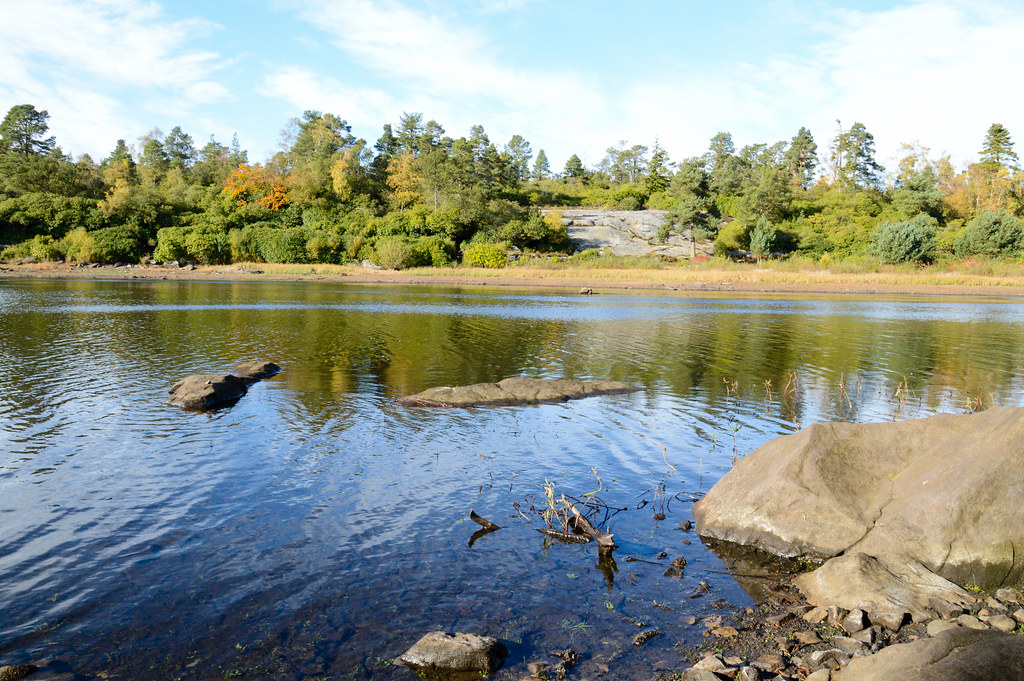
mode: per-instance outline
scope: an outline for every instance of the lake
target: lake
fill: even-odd
[[[691,518],[691,503],[748,451],[816,420],[886,421],[1023,403],[1024,305],[1019,299],[923,299],[617,292],[584,297],[566,292],[477,287],[381,287],[329,284],[115,281],[0,280],[0,541],[0,665],[33,661],[60,678],[203,679],[416,679],[392,661],[428,630],[468,631],[502,638],[512,652],[497,679],[524,677],[527,661],[568,646],[582,653],[579,676],[639,677],[682,665],[681,647],[701,641],[702,630],[682,618],[753,602],[719,558],[680,525]],[[493,381],[513,376],[626,381],[644,391],[557,404],[465,410],[400,408],[394,399],[433,386]],[[219,372],[250,358],[276,361],[284,369],[228,408],[196,414],[164,405],[169,386],[187,374]],[[546,484],[577,499],[593,491],[618,545],[613,562],[599,565],[595,546],[559,544],[539,533]],[[470,508],[504,528],[474,540]],[[650,627],[663,634],[638,648],[632,638]],[[681,556],[687,564],[681,575],[667,568]]]

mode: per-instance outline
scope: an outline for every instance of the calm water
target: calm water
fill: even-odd
[[[680,664],[679,645],[698,641],[701,629],[681,624],[682,615],[708,613],[719,598],[742,606],[751,599],[697,538],[677,527],[690,517],[689,495],[705,490],[739,457],[775,436],[819,420],[879,421],[1023,402],[1018,358],[1024,354],[1024,305],[1016,300],[750,298],[618,293],[593,296],[471,288],[380,288],[322,284],[13,281],[0,285],[0,554],[0,665],[31,660],[61,678],[184,679],[414,679],[390,661],[428,630],[470,631],[501,637],[512,651],[499,679],[523,677],[526,662],[547,651],[573,646],[585,655],[578,676],[637,676]],[[514,375],[623,380],[645,391],[555,405],[471,410],[402,409],[393,398],[433,386],[491,381]],[[545,479],[569,495],[594,491],[616,514],[610,522],[618,544],[614,565],[598,569],[594,546],[550,545],[516,509],[540,503]],[[186,374],[229,370],[238,360],[275,360],[285,369],[229,408],[203,415],[164,406],[168,386]],[[505,527],[471,545],[470,508]],[[635,621],[664,633],[637,649]],[[681,555],[688,561],[684,576],[666,576],[667,564]],[[703,579],[711,593],[690,599]]]

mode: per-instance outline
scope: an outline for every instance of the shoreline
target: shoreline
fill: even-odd
[[[403,271],[367,269],[360,266],[248,264],[187,266],[165,265],[127,265],[83,266],[63,263],[0,264],[0,278],[14,279],[33,278],[73,280],[141,280],[253,282],[316,282],[424,286],[466,286],[556,289],[563,288],[578,294],[581,288],[598,289],[712,293],[833,295],[840,296],[895,296],[1024,298],[1024,277],[969,275],[942,273],[923,275],[908,273],[834,273],[826,271],[799,272],[759,269],[583,269],[508,268],[493,270],[452,268],[435,270],[427,268]]]

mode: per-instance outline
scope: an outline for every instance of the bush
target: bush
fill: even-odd
[[[67,260],[82,263],[95,262],[96,244],[93,233],[87,232],[85,228],[78,228],[67,233],[62,240],[61,246],[65,253]]]
[[[416,248],[425,253],[429,259],[429,264],[434,267],[447,267],[452,265],[455,260],[455,245],[451,240],[443,238],[439,236],[428,236],[417,239]]]
[[[152,256],[156,262],[163,263],[185,260],[187,255],[185,243],[185,238],[190,228],[170,227],[157,230],[157,243]]]
[[[499,268],[505,267],[508,263],[508,257],[505,246],[501,244],[475,243],[465,248],[463,255],[463,263],[468,266],[472,267]]]
[[[306,242],[306,249],[308,260],[314,263],[339,263],[347,259],[343,242],[339,234],[321,230],[313,233]]]
[[[768,220],[766,216],[762,215],[758,220],[754,228],[750,234],[750,250],[756,257],[761,258],[771,255],[775,251],[779,237],[779,230]]]
[[[874,231],[870,252],[886,264],[896,264],[908,262],[922,262],[929,261],[933,258],[935,250],[934,240],[931,233],[911,220],[883,224]]]
[[[986,255],[991,256],[1016,254],[1024,245],[1024,228],[1017,217],[1003,210],[997,212],[983,211],[967,224],[966,228],[954,241],[954,252],[961,257],[977,255]]]
[[[424,248],[420,247],[414,242],[398,237],[379,239],[374,246],[374,250],[371,260],[376,264],[389,269],[403,269],[429,265],[431,261],[429,252]]]
[[[96,230],[90,233],[95,243],[95,248],[92,261],[102,263],[139,262],[146,251],[148,246],[142,228],[136,225],[117,225]]]
[[[727,256],[730,251],[743,251],[747,250],[750,244],[750,235],[746,225],[739,221],[732,221],[720,229],[714,241],[714,254],[722,257]]]
[[[40,261],[54,261],[63,259],[63,252],[59,249],[59,245],[50,235],[36,235],[28,244],[29,254],[33,257]]]
[[[198,229],[188,234],[185,238],[184,243],[187,256],[190,261],[202,264],[224,264],[231,261],[231,246],[229,236],[220,230]]]

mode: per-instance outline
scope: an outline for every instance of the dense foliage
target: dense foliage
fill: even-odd
[[[760,259],[795,253],[827,262],[868,257],[884,263],[925,262],[944,257],[1018,257],[1024,247],[1024,180],[1008,129],[994,123],[985,134],[978,162],[956,170],[948,158],[929,158],[928,149],[906,144],[897,168],[888,171],[875,159],[874,138],[861,122],[838,130],[822,154],[809,129],[801,128],[790,140],[735,148],[729,132],[714,135],[704,156],[673,162],[656,140],[651,147],[620,141],[591,169],[573,154],[557,173],[543,149],[535,153],[519,134],[499,148],[479,125],[455,139],[440,124],[417,113],[404,113],[396,125],[386,124],[375,144],[354,137],[345,119],[311,110],[286,125],[280,151],[263,163],[251,162],[236,140],[228,147],[212,138],[201,147],[178,126],[165,134],[155,129],[131,145],[123,139],[98,163],[87,155],[71,159],[48,133],[48,113],[27,104],[12,106],[0,125],[0,243],[5,247],[0,257],[83,262],[134,262],[143,259],[216,264],[234,261],[332,263],[367,260],[385,267],[446,266],[457,262],[486,267],[504,266],[510,250],[571,254],[573,248],[557,207],[661,208],[669,212],[658,238],[681,235],[699,242],[714,241],[716,254],[747,252]]]

